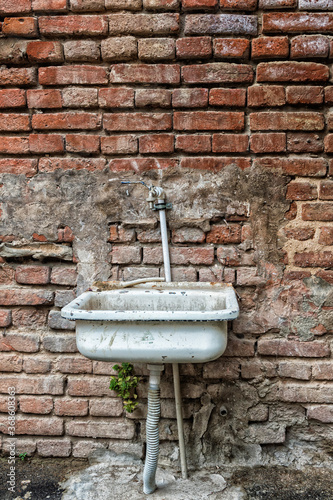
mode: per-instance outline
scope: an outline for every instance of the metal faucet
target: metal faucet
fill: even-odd
[[[152,185],[148,185],[142,181],[121,181],[121,184],[141,184],[149,190],[149,194],[146,200],[149,204],[150,208],[155,211],[160,210],[171,209],[173,204],[165,202],[166,196],[164,189],[160,187]],[[155,203],[156,201],[157,199],[157,203]]]

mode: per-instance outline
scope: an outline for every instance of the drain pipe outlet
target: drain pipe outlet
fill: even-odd
[[[164,365],[158,365],[148,364],[147,367],[150,372],[148,395],[148,411],[146,423],[146,457],[143,475],[143,490],[145,494],[150,494],[154,492],[156,488],[155,478],[159,452],[159,433],[160,405],[160,381],[161,373],[164,369]]]

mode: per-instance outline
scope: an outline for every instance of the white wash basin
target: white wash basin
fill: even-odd
[[[132,288],[125,288],[123,282],[109,282],[110,290],[85,292],[62,309],[61,313],[64,318],[76,321],[76,336],[78,349],[84,356],[95,360],[121,362],[175,363],[186,362],[205,362],[218,358],[225,350],[227,343],[227,321],[238,317],[239,310],[235,292],[231,285],[219,283],[168,283],[154,282],[139,284]]]

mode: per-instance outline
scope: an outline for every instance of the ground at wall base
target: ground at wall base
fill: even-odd
[[[157,474],[158,490],[148,497],[142,493],[142,465],[133,463],[126,466],[113,466],[108,463],[96,463],[89,466],[88,460],[52,459],[29,459],[24,462],[17,462],[17,487],[15,495],[8,494],[5,483],[6,459],[2,458],[0,472],[0,500],[81,500],[94,496],[94,500],[143,500],[149,498],[153,500],[202,500],[206,498],[212,500],[332,500],[332,471],[326,468],[310,467],[299,470],[283,467],[250,467],[203,469],[199,471],[190,471],[188,480],[182,480],[179,471],[160,467]]]

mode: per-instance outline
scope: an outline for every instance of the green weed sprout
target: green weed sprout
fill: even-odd
[[[132,413],[138,405],[137,398],[136,388],[138,384],[139,378],[132,375],[133,367],[130,363],[122,363],[122,366],[114,365],[112,368],[118,372],[118,377],[114,376],[111,376],[110,384],[109,388],[117,392],[118,396],[123,399],[123,407],[128,413]]]

